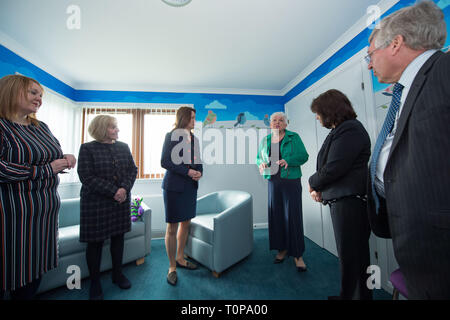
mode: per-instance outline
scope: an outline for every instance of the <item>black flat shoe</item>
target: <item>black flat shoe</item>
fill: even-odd
[[[307,271],[307,267],[305,266],[297,266],[297,271],[300,272],[306,272]]]
[[[282,263],[285,259],[286,258],[281,259],[277,258],[276,257],[273,263],[276,264]]]
[[[122,274],[121,274],[117,277],[113,278],[112,282],[117,285],[122,289],[129,289],[131,288],[131,284],[129,280]]]
[[[199,267],[195,264],[191,262],[187,261],[186,260],[186,265],[183,265],[177,262],[176,261],[176,266],[182,268],[188,269],[190,270],[194,270],[198,268]]]
[[[170,285],[175,286],[177,282],[177,275],[176,271],[174,271],[170,272],[167,276],[167,281]]]

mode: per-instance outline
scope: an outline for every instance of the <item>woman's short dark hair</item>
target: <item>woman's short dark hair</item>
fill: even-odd
[[[195,109],[187,106],[182,106],[177,110],[176,115],[175,129],[185,129],[191,120],[191,112],[197,113]]]
[[[332,89],[323,93],[313,100],[311,106],[311,111],[317,114],[321,117],[323,126],[329,129],[333,126],[337,126],[344,121],[349,120],[356,119],[357,116],[354,110],[350,101],[345,94],[336,89]]]

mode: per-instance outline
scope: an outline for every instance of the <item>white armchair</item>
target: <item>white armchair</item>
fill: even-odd
[[[202,197],[197,200],[197,206],[196,217],[191,220],[190,230],[185,251],[186,255],[192,258],[212,271],[214,276],[218,277],[222,271],[243,259],[251,253],[253,248],[253,210],[252,197],[249,193],[242,191],[220,191],[211,193]]]

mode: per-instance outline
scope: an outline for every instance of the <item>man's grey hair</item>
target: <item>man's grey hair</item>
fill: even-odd
[[[447,34],[446,25],[443,12],[433,1],[422,1],[412,6],[405,7],[393,13],[382,20],[369,37],[369,43],[375,40],[374,44],[375,48],[384,48],[388,46],[397,35],[402,35],[407,46],[414,50],[420,50],[441,49],[445,43]]]
[[[285,113],[283,112],[277,112],[273,113],[270,117],[270,121],[272,121],[275,116],[279,116],[283,118],[284,121],[287,125],[287,117]]]

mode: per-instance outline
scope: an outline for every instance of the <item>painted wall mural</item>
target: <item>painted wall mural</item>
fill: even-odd
[[[241,109],[238,108],[236,112],[229,112],[227,105],[223,104],[216,100],[213,101],[213,102],[205,106],[207,113],[202,124],[202,128],[217,128],[221,129],[223,128],[227,129],[242,128],[256,128],[254,129],[268,128],[270,124],[269,119],[269,115],[266,113],[264,114],[252,106],[251,101],[247,101],[247,105]],[[271,111],[266,108],[264,112]],[[278,110],[273,109],[274,111],[282,111],[282,109]],[[198,109],[197,114],[202,114]]]
[[[0,77],[18,72],[35,79],[45,86],[66,97],[76,102],[129,103],[187,104],[191,104],[195,106],[197,122],[201,120],[205,127],[224,128],[267,128],[265,119],[272,113],[284,110],[283,96],[231,94],[187,93],[155,92],[84,90],[76,90],[16,54],[0,44]]]

